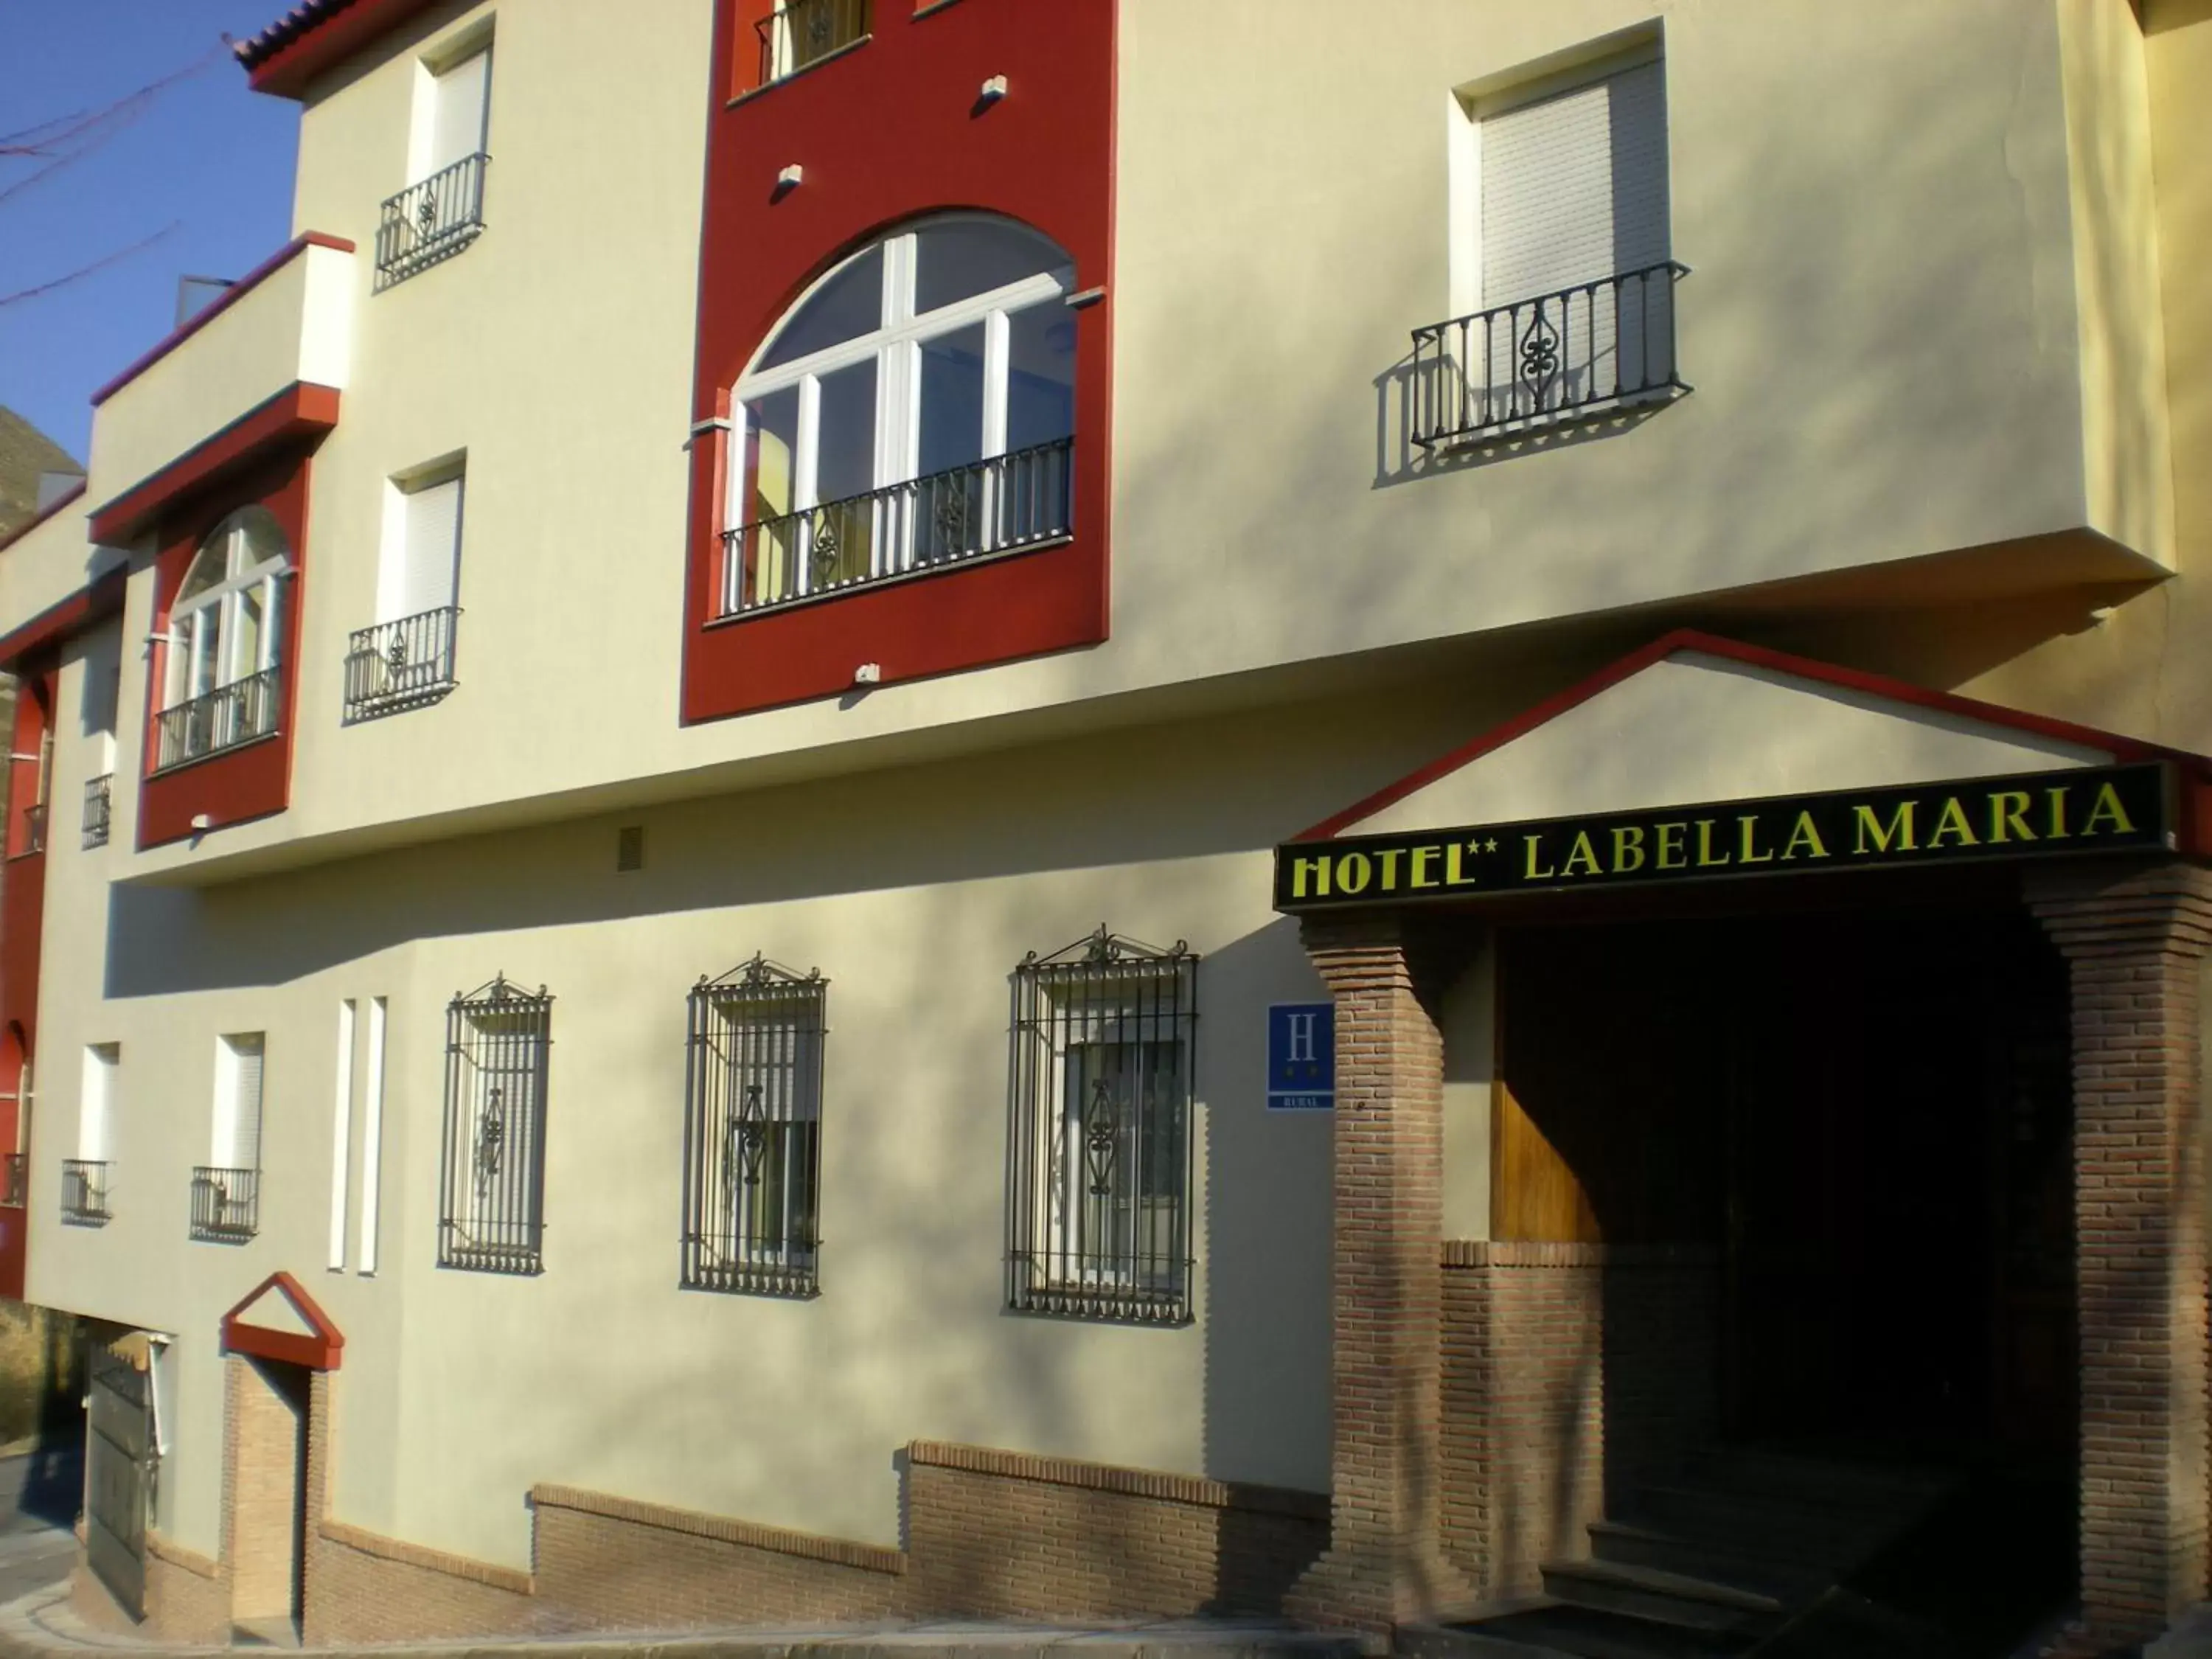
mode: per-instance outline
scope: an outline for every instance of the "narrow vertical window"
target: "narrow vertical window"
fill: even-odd
[[[380,1221],[381,1132],[384,1107],[386,1042],[387,1014],[386,998],[372,998],[368,1012],[364,1097],[365,1120],[362,1136],[362,1195],[357,1250],[358,1271],[364,1275],[374,1275],[377,1269]]]
[[[109,1174],[115,1142],[116,1085],[120,1059],[120,1045],[111,1042],[88,1045],[85,1051],[81,1089],[77,1157],[64,1163],[62,1204],[63,1220],[78,1224],[100,1225],[110,1218],[108,1202]]]
[[[456,997],[449,1006],[439,1264],[479,1271],[533,1274],[542,1270],[544,1148],[552,997],[543,988],[528,994],[500,977],[476,992]]]
[[[227,1034],[217,1042],[214,1106],[210,1163],[194,1170],[191,1224],[191,1237],[204,1240],[240,1243],[258,1231],[264,1048],[263,1033]]]
[[[331,1134],[331,1179],[327,1267],[339,1273],[345,1267],[347,1201],[349,1173],[356,1004],[350,999],[338,1004]]]
[[[690,997],[682,1283],[688,1287],[779,1295],[811,1295],[818,1289],[818,1188],[827,982],[816,969],[802,976],[758,957],[714,981],[701,980]]]
[[[1165,951],[1113,935],[1103,929],[1048,957],[1029,957],[1013,975],[1009,1180],[1009,1305],[1018,1310],[1158,1323],[1186,1322],[1192,1316],[1192,1166],[1197,957],[1181,942]]]
[[[426,62],[420,68],[410,143],[408,187],[383,202],[377,230],[375,289],[381,290],[465,249],[482,229],[492,54],[489,42],[436,68]]]

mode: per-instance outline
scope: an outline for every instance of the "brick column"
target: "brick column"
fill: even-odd
[[[1401,1621],[1434,1616],[1469,1603],[1472,1593],[1439,1546],[1443,1043],[1437,1024],[1419,998],[1400,921],[1387,914],[1307,920],[1303,939],[1334,1001],[1333,1468],[1330,1546],[1287,1598],[1291,1613],[1310,1624],[1385,1631]]]
[[[2199,1011],[2204,954],[2212,939],[2212,872],[2171,861],[2152,866],[2066,866],[2033,872],[2027,883],[2028,902],[2069,963],[2072,1000],[2077,1310],[2081,1358],[2080,1482],[2081,1591],[2089,1630],[2102,1641],[2136,1640],[2155,1634],[2207,1591],[2207,1284]]]

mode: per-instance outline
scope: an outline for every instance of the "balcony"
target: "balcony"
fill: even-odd
[[[466,156],[382,202],[376,237],[374,291],[380,292],[463,252],[483,230],[483,204],[489,155],[481,152]]]
[[[21,811],[21,832],[16,842],[15,856],[27,856],[42,853],[46,850],[48,810],[44,802],[25,806]]]
[[[258,1232],[258,1170],[200,1166],[194,1169],[191,1182],[190,1237],[197,1241],[243,1244]]]
[[[88,850],[105,846],[108,843],[111,823],[112,774],[104,774],[88,780],[85,785],[81,826],[81,848]]]
[[[754,26],[759,40],[758,85],[762,88],[787,78],[867,40],[871,30],[871,0],[787,0]]]
[[[62,1164],[61,1215],[64,1223],[82,1226],[102,1226],[112,1218],[108,1205],[108,1163],[103,1160],[65,1159]]]
[[[27,1205],[27,1153],[16,1152],[5,1155],[3,1161],[0,1161],[0,1207],[21,1209]]]
[[[240,434],[250,431],[247,416],[267,413],[296,385],[342,390],[349,379],[355,289],[352,245],[334,238],[305,234],[238,283],[94,396],[97,410],[91,447],[90,490],[96,538],[118,545],[143,528],[164,496],[156,482],[187,464],[191,482],[204,482],[216,467],[240,464]]]
[[[1413,330],[1412,441],[1425,449],[1449,447],[1671,400],[1692,389],[1680,380],[1675,357],[1674,286],[1687,268],[1669,261]]]
[[[1061,440],[744,526],[725,532],[720,617],[734,617],[834,596],[864,586],[912,577],[1065,539],[1073,531],[1072,439]]]
[[[344,663],[344,720],[349,724],[399,712],[438,701],[454,688],[453,665],[459,608],[448,606],[353,632]]]
[[[155,772],[168,770],[274,734],[280,694],[279,668],[271,667],[160,712],[156,717]]]

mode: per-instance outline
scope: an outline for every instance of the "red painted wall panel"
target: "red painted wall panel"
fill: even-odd
[[[205,814],[213,830],[281,812],[287,807],[295,732],[301,620],[306,580],[310,459],[304,453],[281,457],[164,517],[156,562],[155,616],[165,631],[170,608],[201,542],[222,518],[240,507],[258,503],[272,512],[288,539],[294,574],[281,585],[279,702],[276,735],[142,780],[137,843],[141,850],[191,836],[193,817]],[[156,752],[155,721],[166,674],[166,647],[156,644],[150,665],[143,753],[148,769]]]
[[[28,757],[8,762],[6,864],[0,871],[0,1152],[30,1152],[33,1126],[24,1121],[21,1096],[24,1072],[31,1071],[35,1098],[37,1022],[46,856],[26,833],[26,810],[38,803],[42,769],[40,761],[58,694],[58,672],[50,661],[23,671],[10,738],[10,754]],[[0,1206],[0,1296],[21,1298],[26,1274],[27,1211]]]
[[[1049,235],[1074,258],[1078,289],[1110,284],[1115,0],[955,0],[916,15],[906,0],[874,0],[872,39],[846,54],[726,105],[724,93],[755,81],[762,0],[717,0],[714,94],[703,221],[695,418],[727,415],[730,388],[767,333],[806,284],[846,252],[902,220],[958,207],[1006,214]],[[1111,298],[1072,314],[1078,323],[1073,539],[1066,545],[790,610],[711,625],[726,459],[719,433],[703,434],[693,449],[683,714],[690,722],[844,691],[860,662],[879,662],[885,684],[1103,641],[1108,632]],[[983,82],[1004,75],[1008,96],[986,107],[976,102]],[[805,182],[776,198],[777,173],[796,161]]]

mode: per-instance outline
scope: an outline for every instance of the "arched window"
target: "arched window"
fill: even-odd
[[[289,570],[287,544],[273,514],[258,506],[243,508],[222,520],[201,545],[170,608],[164,710],[161,720],[156,765],[167,767],[274,731],[276,671],[281,659],[279,580]]]
[[[823,276],[775,328],[735,389],[722,609],[725,615],[811,598],[855,585],[1066,536],[1070,527],[1069,460],[1073,431],[1075,323],[1065,302],[1074,276],[1071,258],[1048,239],[1006,219],[963,213],[933,219],[876,241]]]

